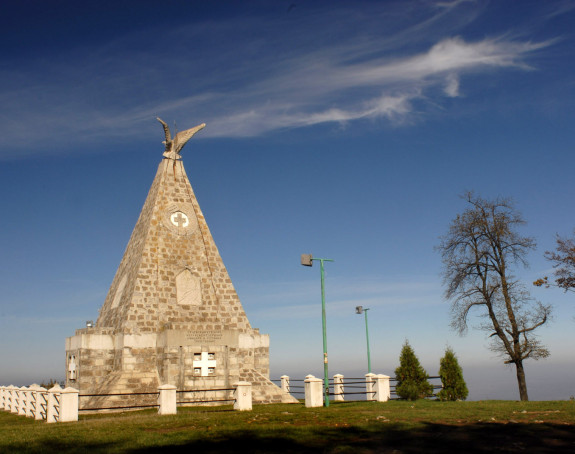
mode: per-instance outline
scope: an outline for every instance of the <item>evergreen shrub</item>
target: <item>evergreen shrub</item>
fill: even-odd
[[[395,371],[397,381],[396,386],[396,393],[401,399],[414,400],[427,397],[432,395],[433,389],[432,385],[428,381],[429,376],[421,365],[411,346],[410,346],[407,340],[402,349],[400,357],[400,365]]]
[[[438,394],[439,399],[443,401],[448,401],[465,400],[468,395],[468,390],[464,380],[462,370],[454,353],[451,348],[447,347],[444,357],[440,361],[440,365],[439,374],[441,378],[443,389]]]

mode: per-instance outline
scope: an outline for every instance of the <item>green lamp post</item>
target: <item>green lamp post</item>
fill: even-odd
[[[326,326],[325,296],[324,271],[324,262],[331,262],[335,261],[331,259],[315,258],[310,254],[301,254],[301,264],[304,266],[313,266],[313,260],[320,261],[321,279],[322,313],[323,346],[324,360],[324,406],[329,408],[329,388],[328,365],[327,343]]]
[[[370,308],[363,308],[363,306],[357,306],[356,309],[356,314],[360,314],[364,313],[365,315],[366,338],[367,342],[367,347],[368,369],[368,373],[372,372],[371,368],[370,351],[369,337],[368,326],[368,316],[367,312]]]

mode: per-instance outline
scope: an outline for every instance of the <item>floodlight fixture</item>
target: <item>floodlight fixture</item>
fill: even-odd
[[[306,266],[310,266],[310,268],[313,264],[313,258],[312,254],[301,254],[301,265]]]

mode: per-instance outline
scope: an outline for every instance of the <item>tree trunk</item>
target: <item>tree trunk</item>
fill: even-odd
[[[520,398],[521,401],[527,401],[529,400],[528,396],[525,376],[525,372],[523,366],[522,360],[520,360],[516,362],[515,361],[517,379],[518,383]]]

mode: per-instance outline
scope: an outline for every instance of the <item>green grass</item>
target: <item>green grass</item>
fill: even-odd
[[[333,404],[328,408],[307,409],[304,405],[257,405],[252,412],[233,412],[230,406],[179,408],[176,416],[159,416],[155,410],[149,410],[117,414],[81,415],[79,422],[48,424],[0,411],[0,452],[45,453],[109,453],[196,452],[309,453],[386,453],[493,452],[575,452],[575,403],[566,401],[532,402],[487,401],[483,402],[393,401],[386,403],[364,402]]]

